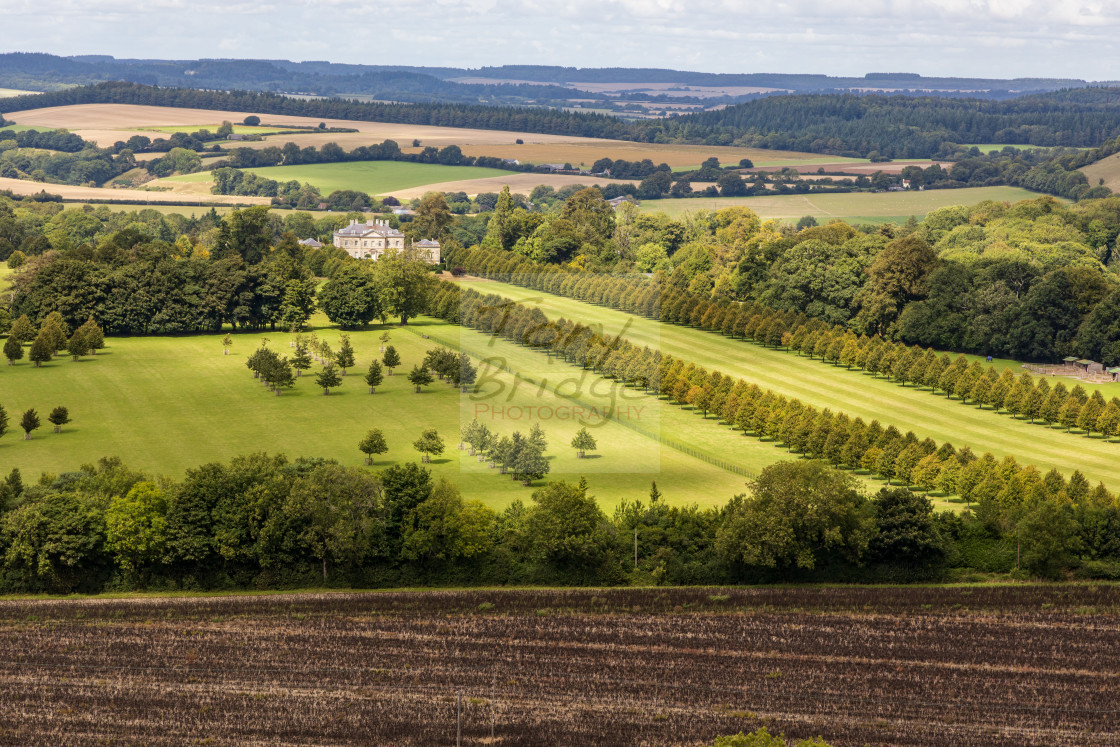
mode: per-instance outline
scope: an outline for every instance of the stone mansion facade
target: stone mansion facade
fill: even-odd
[[[364,223],[352,219],[349,225],[333,233],[333,245],[343,249],[354,258],[377,260],[385,253],[405,250],[406,238],[404,233],[390,226],[387,221],[371,220]],[[413,243],[411,247],[418,255],[430,263],[437,264],[441,261],[440,244],[436,241],[424,239]]]

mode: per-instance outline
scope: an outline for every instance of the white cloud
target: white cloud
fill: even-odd
[[[1098,0],[774,0],[765,3],[722,0],[397,0],[391,4],[354,0],[265,0],[151,0],[138,6],[133,0],[9,0],[5,5],[5,30],[0,49],[75,54],[101,53],[125,57],[192,58],[214,56],[314,59],[373,64],[445,65],[467,67],[523,63],[580,66],[671,67],[726,72],[815,72],[848,75],[884,70],[906,70],[930,75],[1027,76],[1107,78],[1120,68],[1120,53],[1112,44],[1120,25],[1120,4]]]

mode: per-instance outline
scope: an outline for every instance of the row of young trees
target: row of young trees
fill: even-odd
[[[71,334],[60,312],[52,312],[46,316],[37,332],[27,315],[22,315],[13,322],[2,351],[11,366],[24,357],[24,345],[30,341],[27,357],[37,368],[53,359],[57,351],[66,350],[75,361],[104,347],[104,333],[91,317]]]
[[[686,325],[774,348],[780,348],[829,363],[887,378],[905,386],[913,386],[973,404],[1049,426],[1058,425],[1109,438],[1120,436],[1120,398],[1106,402],[1098,390],[1090,397],[1079,384],[1070,391],[1060,382],[1052,387],[1044,376],[1036,380],[1026,371],[1016,378],[1013,373],[960,356],[955,357],[875,336],[860,335],[798,312],[775,310],[759,303],[715,302],[695,294],[662,286],[656,278],[568,272],[558,268],[543,268],[509,254],[477,248],[456,259],[473,271],[517,284],[672,323]]]
[[[23,440],[31,440],[33,431],[41,427],[41,420],[35,408],[29,408],[21,414],[19,425],[24,432]],[[67,406],[56,406],[46,418],[53,426],[54,433],[61,433],[62,426],[72,421]],[[0,404],[0,437],[6,434],[10,427],[10,419],[4,407]]]
[[[909,487],[955,494],[1004,522],[1041,502],[1091,498],[1102,505],[1115,503],[1114,496],[1101,484],[1092,490],[1082,474],[1075,472],[1068,482],[1056,469],[1044,475],[1031,465],[1021,466],[1012,456],[999,460],[987,453],[978,458],[968,448],[960,449],[874,422],[868,422],[826,409],[820,410],[794,399],[646,347],[641,348],[622,338],[603,337],[587,326],[562,319],[551,323],[538,308],[530,308],[493,294],[485,296],[470,288],[459,293],[463,311],[462,323],[562,357],[573,363],[688,407],[706,419],[710,415],[744,433],[785,447],[788,452],[825,461],[845,470],[856,470]],[[1080,401],[1070,392],[1069,401]]]

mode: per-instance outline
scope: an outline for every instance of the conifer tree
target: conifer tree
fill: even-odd
[[[31,440],[31,432],[40,427],[41,423],[38,415],[34,408],[30,408],[23,413],[20,425],[24,432],[24,440]]]
[[[330,389],[341,385],[342,381],[340,376],[333,363],[328,362],[321,371],[316,376],[316,382],[317,386],[323,389],[324,395],[329,395]]]

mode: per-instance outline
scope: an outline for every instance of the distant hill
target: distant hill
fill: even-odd
[[[582,68],[529,65],[510,65],[477,69],[396,65],[358,65],[315,61],[212,59],[189,60],[119,59],[104,54],[63,57],[39,53],[0,53],[0,87],[42,91],[107,81],[123,81],[170,87],[260,91],[321,96],[357,96],[396,101],[592,107],[616,108],[633,116],[738,103],[776,93],[872,92],[1003,99],[1024,94],[1107,84],[1076,79],[1022,78],[1012,79],[925,77],[911,73],[869,73],[862,77],[839,77],[817,74],[746,73],[723,74],[648,68]]]

